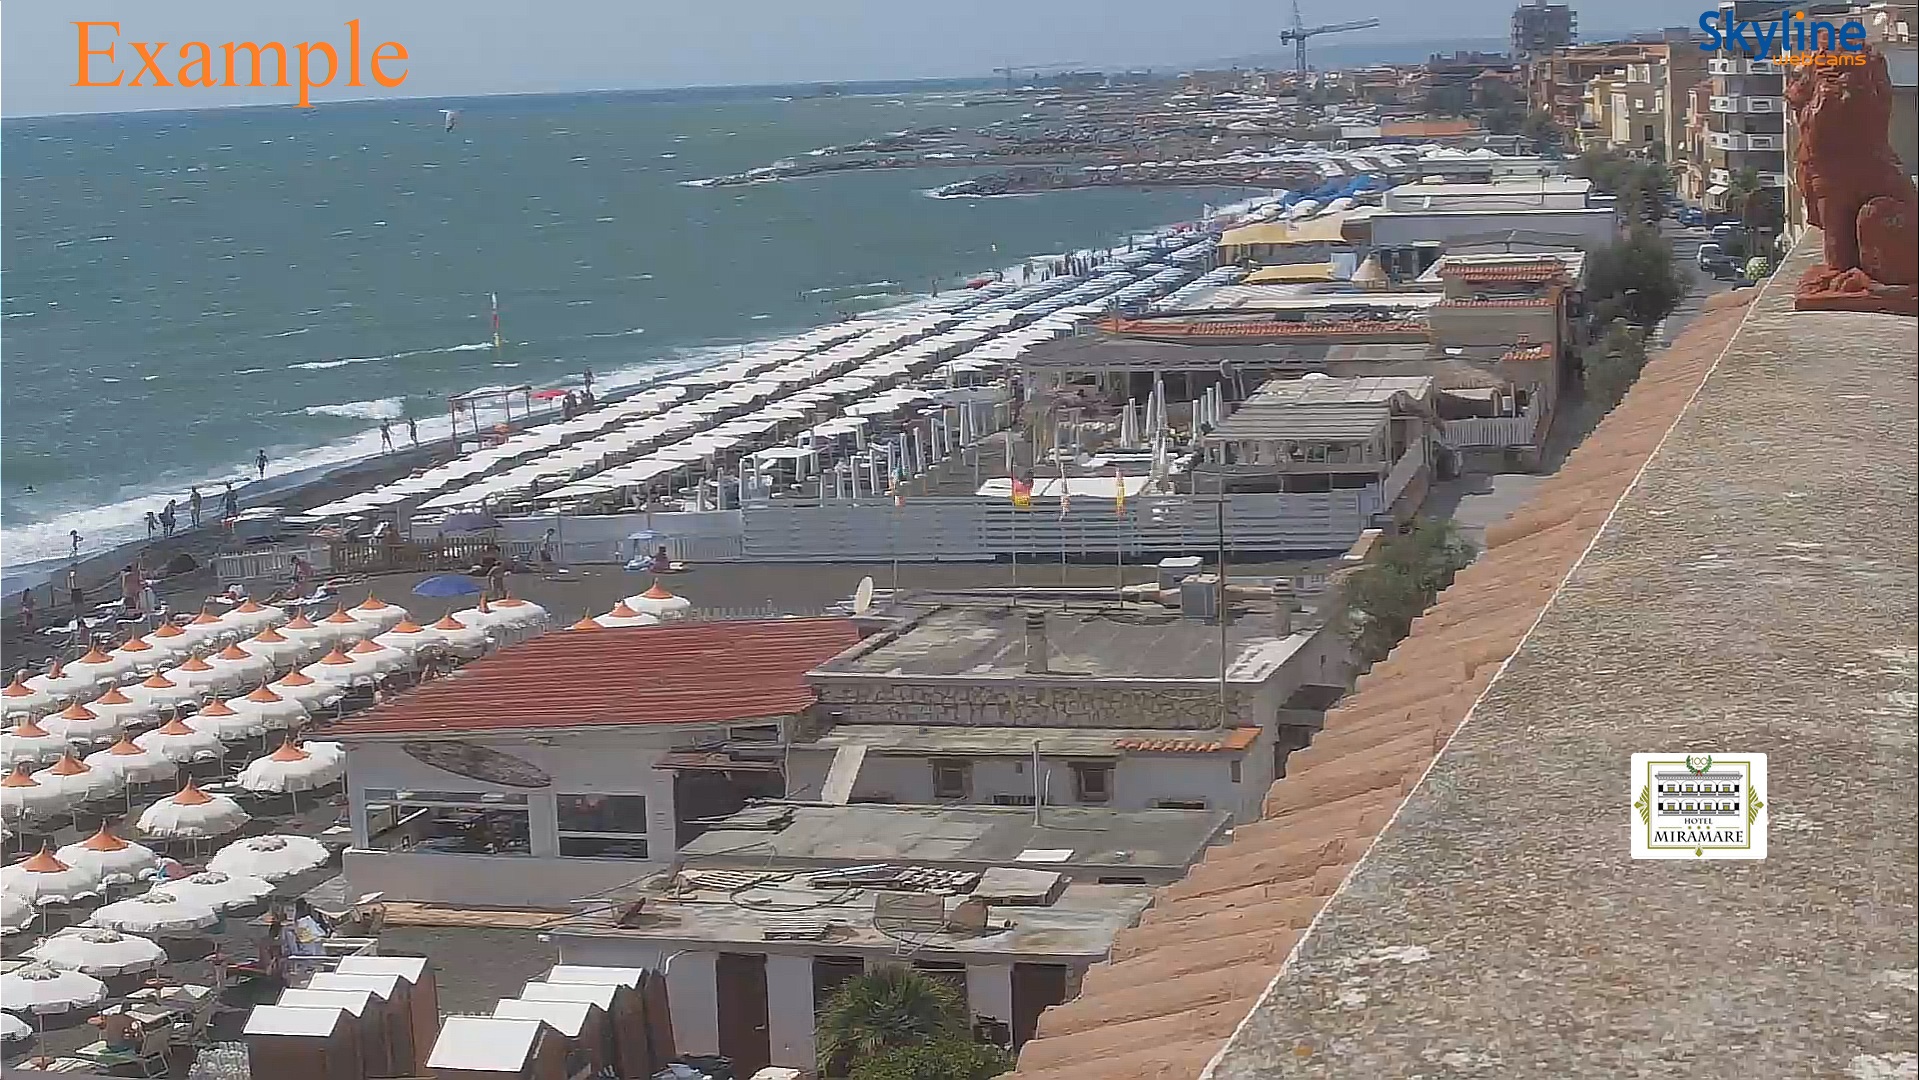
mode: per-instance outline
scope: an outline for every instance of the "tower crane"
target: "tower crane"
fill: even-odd
[[[1293,26],[1281,30],[1280,39],[1282,44],[1294,44],[1297,71],[1302,74],[1307,71],[1306,44],[1308,38],[1325,34],[1372,28],[1382,25],[1379,19],[1367,19],[1308,27],[1304,25],[1297,0],[1292,5]]]

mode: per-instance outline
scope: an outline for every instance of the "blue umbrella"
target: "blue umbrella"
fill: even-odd
[[[416,585],[412,591],[415,595],[434,598],[450,598],[482,592],[482,585],[476,580],[467,576],[454,574],[446,574],[425,579]]]

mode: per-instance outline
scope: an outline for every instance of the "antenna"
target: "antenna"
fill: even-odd
[[[853,601],[853,614],[858,615],[867,614],[871,608],[875,589],[874,580],[870,575],[861,579],[856,588]]]

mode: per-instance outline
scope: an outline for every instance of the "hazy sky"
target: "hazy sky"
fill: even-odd
[[[78,19],[122,23],[114,61],[93,60],[95,80],[140,71],[130,42],[167,42],[160,69],[174,79],[183,41],[209,41],[218,71],[225,71],[218,45],[231,41],[327,41],[345,53],[347,19],[360,19],[364,54],[384,40],[399,41],[410,53],[407,81],[397,89],[334,86],[314,91],[314,99],[377,96],[450,96],[611,88],[980,76],[1006,63],[1173,68],[1222,57],[1281,51],[1275,36],[1291,14],[1282,0],[1046,0],[1014,4],[949,0],[712,0],[668,3],[661,0],[360,0],[5,0],[0,5],[0,110],[9,116],[293,101],[292,89],[78,88]],[[1309,24],[1377,16],[1381,28],[1340,37],[1346,43],[1505,36],[1513,0],[1302,0],[1302,13]],[[1690,24],[1703,0],[1613,0],[1584,13],[1591,29]]]

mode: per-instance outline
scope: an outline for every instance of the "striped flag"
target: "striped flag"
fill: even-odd
[[[1124,517],[1126,500],[1124,476],[1117,468],[1114,477],[1116,486],[1115,507],[1116,516]]]
[[[1069,495],[1067,478],[1062,475],[1060,479],[1060,507],[1059,516],[1062,521],[1066,518],[1069,508]]]
[[[1032,487],[1030,482],[1014,477],[1010,479],[1011,489],[1011,501],[1014,507],[1021,509],[1031,509]]]

